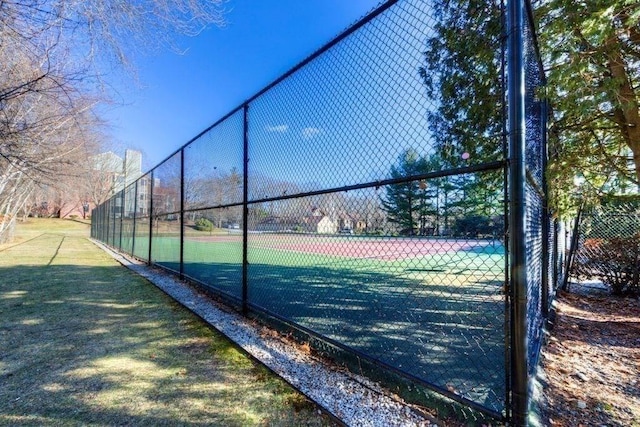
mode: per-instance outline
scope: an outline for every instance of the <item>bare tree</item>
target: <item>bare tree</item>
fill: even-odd
[[[0,239],[11,226],[20,212],[24,210],[35,190],[63,192],[74,187],[74,180],[90,171],[87,145],[96,126],[94,108],[98,102],[106,101],[105,75],[120,70],[133,70],[131,57],[142,51],[146,52],[168,47],[177,51],[176,35],[196,35],[211,24],[222,25],[222,0],[197,1],[193,0],[143,0],[132,2],[109,0],[0,0]],[[98,186],[103,186],[102,177],[96,177]],[[77,197],[91,197],[89,192],[83,195]],[[102,201],[100,196],[93,201]]]
[[[0,102],[0,212],[2,219],[0,226],[0,236],[11,227],[18,213],[28,204],[30,195],[35,189],[61,182],[61,178],[76,160],[83,143],[82,130],[85,126],[92,104],[87,98],[80,97],[77,91],[72,88],[68,81],[57,80],[55,84],[45,78],[30,84],[30,90],[22,92],[4,90],[5,97]],[[13,57],[15,69],[36,70],[43,64],[30,63],[29,58],[16,51]],[[14,75],[4,75],[2,88],[9,88],[15,81]],[[4,44],[0,56],[0,62],[12,53]]]

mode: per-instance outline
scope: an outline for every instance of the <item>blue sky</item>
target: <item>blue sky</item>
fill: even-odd
[[[225,28],[212,27],[197,37],[181,39],[179,45],[187,51],[182,55],[171,52],[135,58],[140,84],[124,84],[117,88],[116,102],[123,104],[112,108],[105,115],[111,125],[110,136],[118,147],[140,149],[143,153],[145,170],[154,166],[201,131],[233,109],[333,38],[376,6],[380,0],[228,0]],[[284,123],[266,123],[265,125],[280,126]],[[305,132],[313,132],[310,126]]]

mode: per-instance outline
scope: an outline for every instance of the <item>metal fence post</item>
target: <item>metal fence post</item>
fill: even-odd
[[[105,207],[106,213],[105,218],[106,226],[106,230],[104,242],[105,242],[107,246],[109,245],[110,227],[110,219],[111,201],[109,198],[105,203]]]
[[[138,197],[138,184],[139,180],[136,180],[134,184],[135,185],[134,190],[134,203],[133,216],[132,235],[132,239],[131,254],[133,257],[135,253],[136,231],[136,223],[138,207],[137,205]]]
[[[249,106],[246,102],[243,107],[243,124],[244,128],[243,145],[243,162],[244,166],[243,175],[243,241],[242,278],[242,311],[245,316],[248,312],[248,225],[248,164],[249,160],[248,153],[248,110]]]
[[[95,219],[95,234],[94,238],[99,239],[100,239],[101,227],[101,216],[102,218],[101,211],[101,207],[97,206],[92,210],[92,223]]]
[[[116,230],[115,232],[116,216],[115,218],[116,205],[115,196],[112,196],[111,200],[110,201],[110,236],[111,246],[115,248],[115,240]]]
[[[153,169],[150,173],[149,194],[149,225],[148,258],[148,265],[152,265],[152,244],[153,222],[153,197],[154,177],[154,173]]]
[[[184,229],[185,231],[184,222],[185,196],[184,181],[184,155],[185,151],[183,147],[180,151],[180,242],[179,265],[179,274],[181,279],[184,278]]]
[[[119,240],[119,244],[118,246],[119,250],[122,250],[123,230],[124,221],[125,205],[125,198],[126,188],[121,191],[120,200],[121,205],[120,214],[120,227]]]
[[[527,274],[526,251],[526,201],[525,184],[526,180],[525,159],[525,117],[523,49],[523,19],[524,5],[523,0],[507,0],[507,11],[508,36],[507,43],[509,148],[509,186],[510,208],[509,220],[510,224],[509,237],[510,256],[511,332],[511,366],[512,420],[514,426],[526,426],[528,414],[528,376],[527,353]]]
[[[116,219],[117,203],[117,195],[112,196],[112,205],[111,209],[112,213],[112,238],[111,236],[112,243],[112,247],[116,248],[116,223],[117,217]]]

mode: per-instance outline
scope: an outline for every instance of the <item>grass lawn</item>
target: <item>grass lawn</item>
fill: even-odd
[[[16,242],[0,246],[0,425],[316,425],[330,425],[330,419],[317,413],[317,407],[276,377],[244,356],[231,343],[146,281],[117,263],[87,240],[89,226],[77,222],[58,220],[32,220],[18,226]]]

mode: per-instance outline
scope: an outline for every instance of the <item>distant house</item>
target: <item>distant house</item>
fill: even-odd
[[[338,224],[340,229],[348,229],[353,230],[354,226],[353,225],[354,222],[350,215],[341,215],[338,220]]]
[[[367,222],[365,220],[361,219],[357,216],[352,214],[344,214],[339,217],[338,221],[338,225],[340,230],[352,230],[356,232],[362,232],[366,231],[367,226]]]
[[[326,216],[312,216],[305,218],[305,231],[322,234],[330,234],[338,232],[338,222],[325,215]]]
[[[265,218],[259,221],[252,229],[259,232],[274,232],[295,231],[299,226],[299,222],[292,218],[282,217],[272,215]]]
[[[364,220],[357,220],[355,223],[354,230],[361,232],[366,231],[367,226],[367,222]]]
[[[259,232],[301,232],[327,234],[336,233],[338,229],[338,222],[325,215],[320,216],[312,214],[305,217],[289,217],[269,216],[259,221],[252,229]]]

